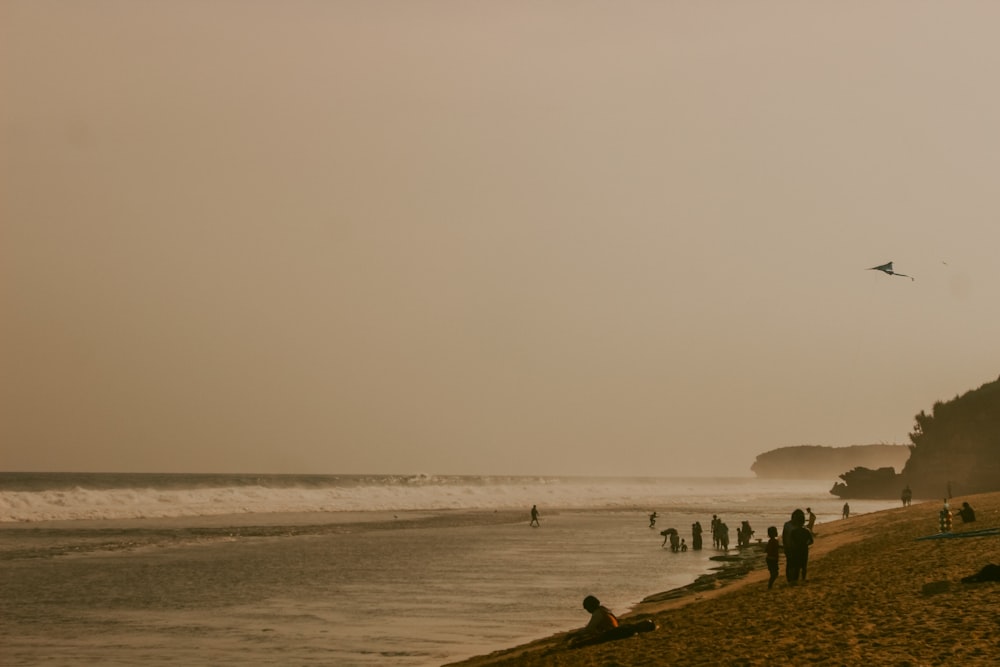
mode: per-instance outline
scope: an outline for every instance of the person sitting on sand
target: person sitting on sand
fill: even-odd
[[[973,509],[968,502],[962,502],[962,508],[958,512],[964,523],[968,523],[975,522],[976,518],[974,509]]]
[[[592,595],[587,595],[583,601],[583,606],[585,610],[591,614],[591,618],[587,625],[580,631],[575,634],[576,638],[584,638],[599,635],[607,631],[619,627],[619,620],[610,610],[603,606],[597,598]]]
[[[607,642],[630,637],[638,633],[650,632],[656,629],[656,623],[650,619],[646,619],[630,624],[621,624],[616,616],[608,609],[600,604],[599,600],[594,595],[588,595],[583,601],[583,606],[591,615],[591,619],[587,626],[580,630],[570,634],[568,638],[570,647],[574,648]]]

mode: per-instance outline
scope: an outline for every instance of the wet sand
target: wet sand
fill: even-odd
[[[771,590],[767,589],[768,572],[757,552],[686,588],[650,596],[622,620],[654,619],[657,630],[601,645],[569,649],[567,632],[517,647],[455,663],[464,667],[509,666],[565,666],[716,665],[814,664],[839,665],[1000,665],[1000,582],[962,583],[961,578],[977,573],[987,563],[1000,563],[1000,534],[920,540],[938,534],[939,502],[925,502],[822,524],[810,553],[808,581],[792,587],[784,579],[784,555],[780,562],[782,575]],[[955,515],[953,534],[1000,528],[1000,492],[951,499],[953,510],[966,500],[976,509],[977,521],[966,525]],[[581,626],[588,620],[581,608]]]

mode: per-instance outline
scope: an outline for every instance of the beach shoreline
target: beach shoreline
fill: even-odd
[[[1000,534],[972,534],[1000,527],[1000,492],[952,499],[952,508],[968,500],[977,511],[977,522],[965,525],[955,516],[952,532],[968,539],[926,539],[937,535],[940,501],[930,501],[825,523],[819,528],[810,554],[809,581],[793,587],[784,580],[784,555],[780,563],[783,572],[771,591],[766,588],[768,575],[760,553],[734,559],[686,586],[650,595],[621,617],[628,622],[653,619],[658,629],[632,638],[571,650],[566,641],[572,629],[519,646],[451,663],[451,667],[479,667],[509,665],[571,665],[575,666],[681,664],[766,664],[777,660],[832,664],[995,664],[1000,657],[997,620],[1000,610],[995,583],[962,583],[962,577],[977,573],[985,564],[1000,562]]]

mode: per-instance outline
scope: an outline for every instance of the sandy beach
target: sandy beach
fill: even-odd
[[[810,553],[808,582],[791,587],[784,579],[784,555],[781,560],[781,575],[771,591],[767,589],[767,571],[758,561],[752,571],[741,577],[720,577],[697,588],[652,595],[622,619],[627,623],[651,617],[658,629],[631,638],[570,650],[566,633],[452,664],[467,667],[510,665],[634,666],[647,665],[762,665],[766,664],[885,665],[993,665],[1000,661],[1000,582],[963,583],[961,578],[977,573],[987,563],[1000,563],[1000,534],[961,537],[962,533],[1000,528],[1000,493],[951,498],[953,510],[966,500],[976,509],[977,521],[966,525],[955,515],[951,539],[918,539],[938,534],[939,501],[921,503],[822,524],[816,527],[816,539]],[[588,618],[581,608],[581,628]]]

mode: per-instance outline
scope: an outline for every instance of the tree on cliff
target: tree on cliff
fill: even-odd
[[[885,467],[874,470],[859,466],[838,476],[845,482],[835,484],[830,493],[846,498],[896,498],[905,484],[909,485],[916,496],[922,498],[944,497],[950,493],[968,494],[1000,490],[1000,378],[946,402],[936,402],[930,415],[922,411],[915,417],[916,424],[910,435],[909,457],[901,473],[897,475],[892,468]]]
[[[955,493],[967,494],[1000,490],[1000,378],[947,402],[935,403],[930,415],[922,411],[915,417],[916,423],[911,435],[911,453],[901,475],[919,497],[945,496],[949,488]]]

